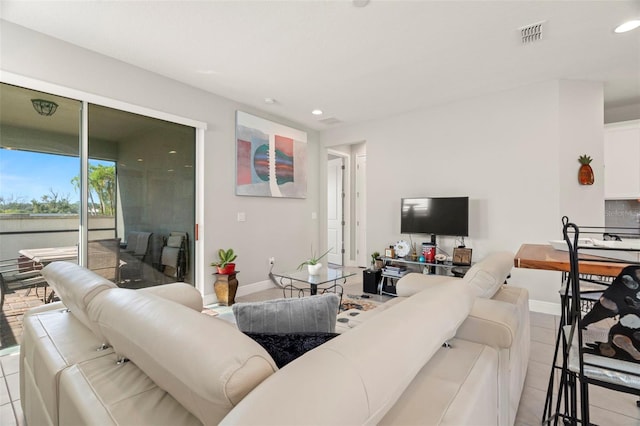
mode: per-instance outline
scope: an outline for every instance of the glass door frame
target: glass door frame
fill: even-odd
[[[117,100],[46,82],[6,71],[0,69],[0,82],[78,100],[82,102],[80,126],[81,194],[81,210],[79,214],[79,265],[87,266],[88,228],[88,199],[87,195],[88,181],[88,107],[90,103],[150,117],[195,128],[195,154],[196,158],[195,167],[195,186],[194,275],[194,286],[204,295],[205,276],[202,243],[198,236],[199,224],[203,224],[204,212],[203,202],[204,198],[204,160],[203,156],[205,132],[207,128],[207,123],[163,112]]]

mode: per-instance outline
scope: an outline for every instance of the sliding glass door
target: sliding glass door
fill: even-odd
[[[28,307],[51,301],[51,292],[41,277],[28,275],[27,270],[37,270],[56,260],[76,261],[124,288],[138,288],[179,281],[195,284],[194,261],[195,199],[195,128],[20,87],[0,83],[0,279],[0,299],[2,303],[0,349],[19,343],[20,317]]]
[[[176,281],[194,282],[193,263],[195,215],[195,128],[101,106],[89,104],[89,198],[90,204],[88,221],[91,239],[107,238],[110,216],[117,228],[110,238],[119,239],[122,246],[120,253],[120,283],[121,287],[136,288]],[[116,215],[108,216],[107,211],[113,211]],[[88,254],[90,261],[91,255],[90,247]]]

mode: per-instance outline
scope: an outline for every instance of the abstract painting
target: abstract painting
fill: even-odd
[[[236,111],[236,141],[237,145],[236,170],[236,195],[255,196],[301,198],[306,198],[307,188],[307,133],[240,111]]]

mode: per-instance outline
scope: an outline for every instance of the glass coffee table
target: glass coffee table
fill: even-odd
[[[323,294],[329,291],[340,294],[342,300],[343,287],[348,277],[356,275],[356,272],[338,268],[338,269],[323,267],[318,275],[310,275],[306,269],[292,272],[279,273],[275,272],[272,273],[274,277],[278,278],[285,298],[289,292],[289,297],[293,297],[295,292],[300,297],[304,296],[307,291],[310,295]]]

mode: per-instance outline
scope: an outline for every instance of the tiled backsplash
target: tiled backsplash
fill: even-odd
[[[605,200],[605,227],[627,227],[639,229],[640,227],[640,200]]]

